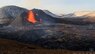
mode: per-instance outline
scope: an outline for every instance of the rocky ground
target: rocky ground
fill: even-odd
[[[30,45],[19,43],[15,41],[3,39],[0,39],[0,54],[80,54],[78,53],[83,54],[85,53],[86,54],[90,53],[91,54],[95,53],[95,52],[91,52],[85,51],[86,52],[82,51],[73,51],[65,50],[61,49],[63,50],[59,49],[55,49],[57,50],[51,49],[53,50],[49,49],[45,49],[36,45],[31,45],[33,44]]]

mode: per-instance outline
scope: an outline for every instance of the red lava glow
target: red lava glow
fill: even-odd
[[[35,19],[34,13],[30,10],[29,9],[28,15],[28,19],[27,20],[32,23],[33,23],[33,24],[37,22],[36,17]]]

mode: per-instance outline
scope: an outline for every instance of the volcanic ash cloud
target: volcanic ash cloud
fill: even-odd
[[[40,6],[40,0],[23,0],[19,5],[28,9],[36,8]]]

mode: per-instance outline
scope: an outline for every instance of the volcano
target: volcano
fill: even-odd
[[[15,6],[6,6],[1,8],[0,9],[0,38],[14,40],[27,44],[35,44],[41,46],[45,48],[54,49],[61,49],[78,50],[88,50],[93,49],[94,51],[95,47],[95,21],[93,17],[72,17],[66,18],[68,17],[63,17],[63,18],[60,16],[55,15],[50,12],[47,12],[43,10],[37,9],[28,10],[24,8]],[[37,21],[36,23],[32,23],[27,20],[28,16],[28,12],[31,11],[34,13],[34,16]]]

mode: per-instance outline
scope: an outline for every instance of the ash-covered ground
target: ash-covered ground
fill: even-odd
[[[29,45],[21,43],[11,40],[4,39],[0,39],[0,54],[94,54],[95,52],[93,51],[94,52],[90,51],[73,51],[61,49],[46,49],[42,47],[36,45],[30,44],[32,45]]]

